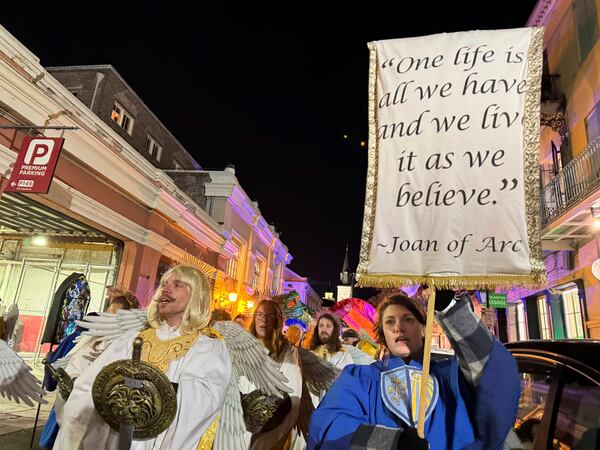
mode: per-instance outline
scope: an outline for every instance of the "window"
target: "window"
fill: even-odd
[[[574,339],[584,339],[584,334],[582,316],[578,293],[578,289],[570,289],[562,293],[565,326],[567,338]]]
[[[183,169],[183,166],[175,159],[173,159],[173,167],[176,171],[177,170]]]
[[[161,156],[162,152],[162,146],[159,145],[155,139],[154,139],[149,135],[147,135],[144,147],[144,150],[148,152],[156,161],[160,161]]]
[[[597,104],[586,118],[585,121],[587,137],[588,145],[596,138],[600,135],[600,108],[598,104]]]
[[[236,251],[236,254],[230,259],[229,259],[226,270],[227,275],[232,279],[237,280],[237,273],[239,261],[239,255]]]
[[[538,318],[539,318],[540,334],[542,339],[552,339],[552,331],[549,312],[548,305],[546,301],[546,297],[543,295],[538,297],[537,296]]]
[[[261,272],[260,262],[257,260],[254,265],[254,270],[252,282],[252,288],[256,289],[259,287]]]
[[[598,37],[598,26],[595,0],[576,0],[572,3],[574,8],[579,48],[580,62],[583,62],[592,49]]]
[[[281,270],[280,269],[281,267],[279,261],[277,261],[274,267],[273,274],[273,278],[272,291],[277,292],[279,288]]]
[[[111,115],[111,119],[119,125],[126,132],[131,135],[133,127],[134,120],[131,114],[117,102],[115,100],[113,107]]]
[[[568,449],[597,449],[600,442],[600,387],[588,379],[569,371],[566,375],[566,380],[560,401],[553,441],[553,448]]]
[[[525,449],[532,448],[540,423],[542,419],[547,397],[553,380],[550,371],[544,368],[530,367],[521,372],[521,393],[519,401],[519,408],[514,426],[509,432],[503,448],[518,449]]]
[[[525,307],[523,302],[519,301],[516,305],[516,318],[517,328],[518,340],[525,340],[528,338],[526,318]]]

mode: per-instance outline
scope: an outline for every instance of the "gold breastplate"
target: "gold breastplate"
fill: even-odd
[[[176,338],[165,340],[159,339],[154,328],[149,328],[140,332],[139,336],[143,339],[143,343],[141,355],[141,360],[146,362],[156,367],[165,373],[170,362],[183,358],[194,344],[200,334],[213,338],[221,338],[221,335],[216,331],[208,327],[198,331],[184,334]]]

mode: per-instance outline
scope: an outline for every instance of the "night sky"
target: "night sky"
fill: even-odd
[[[357,268],[362,223],[367,152],[359,143],[367,140],[368,41],[479,29],[514,28],[524,26],[537,1],[528,0],[460,2],[395,1],[391,2],[361,2],[363,7],[345,5],[324,7],[300,3],[263,6],[252,3],[242,7],[229,2],[208,8],[200,2],[163,2],[158,7],[147,1],[133,6],[123,2],[90,4],[55,2],[43,9],[24,7],[23,2],[3,2],[1,24],[41,59],[42,66],[111,64],[205,169],[222,169],[229,164],[235,165],[237,177],[250,198],[257,201],[264,218],[274,225],[293,256],[290,268],[306,277],[320,294],[329,286],[334,289],[342,265],[345,245],[349,244],[351,269]],[[92,14],[86,11],[95,4]]]

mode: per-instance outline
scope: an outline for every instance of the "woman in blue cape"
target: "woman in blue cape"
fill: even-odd
[[[351,365],[346,367],[311,417],[307,449],[423,449],[442,450],[474,449],[489,450],[499,449],[515,419],[520,391],[519,373],[514,358],[503,346],[492,337],[487,329],[473,313],[468,295],[455,296],[452,291],[438,290],[436,294],[436,318],[451,342],[456,356],[448,359],[432,363],[428,382],[427,407],[425,417],[425,441],[416,435],[423,349],[423,337],[426,314],[419,303],[403,295],[393,295],[384,299],[379,306],[375,330],[379,343],[386,349],[384,358],[368,366]]]

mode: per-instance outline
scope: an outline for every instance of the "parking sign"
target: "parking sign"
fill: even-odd
[[[26,136],[23,141],[14,167],[8,185],[5,190],[9,192],[42,193],[47,193],[49,189],[54,173],[60,152],[64,142],[64,138],[54,138]]]

